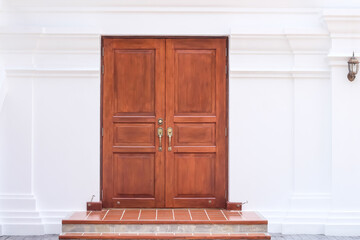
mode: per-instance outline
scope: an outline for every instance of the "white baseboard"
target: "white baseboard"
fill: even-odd
[[[322,234],[332,236],[360,236],[360,212],[328,212],[322,211],[318,212],[308,211],[293,211],[289,212],[273,211],[260,211],[269,221],[268,231],[271,233],[292,234]]]

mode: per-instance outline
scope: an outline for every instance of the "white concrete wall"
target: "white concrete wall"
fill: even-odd
[[[60,219],[74,210],[84,210],[86,201],[94,194],[99,196],[100,59],[100,35],[107,35],[210,35],[229,36],[230,42],[230,160],[230,201],[249,201],[244,210],[259,210],[270,220],[270,231],[286,233],[320,233],[332,235],[360,235],[360,104],[360,78],[351,83],[347,79],[347,61],[353,50],[360,56],[360,10],[350,10],[360,6],[357,0],[266,1],[262,0],[241,1],[229,0],[190,0],[171,2],[160,0],[149,2],[142,0],[133,2],[108,0],[97,1],[69,0],[7,0],[0,3],[0,234],[30,234],[59,233]]]

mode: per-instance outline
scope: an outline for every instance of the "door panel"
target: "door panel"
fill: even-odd
[[[226,76],[225,72],[226,64],[225,52],[226,48],[226,39],[166,39],[166,119],[167,127],[173,127],[173,142],[167,141],[168,148],[171,143],[171,151],[166,151],[166,207],[224,207],[226,182],[225,177],[225,159],[226,95]]]
[[[163,99],[165,87],[165,40],[159,39],[104,39],[104,52],[103,99],[103,207],[164,207],[164,153],[158,151],[157,130],[157,119],[164,117],[165,107]]]

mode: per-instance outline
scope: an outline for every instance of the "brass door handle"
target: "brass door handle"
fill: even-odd
[[[159,146],[158,150],[161,151],[162,151],[162,143],[163,129],[162,127],[159,127],[158,130]]]
[[[173,134],[173,130],[170,126],[167,130],[167,134],[169,139],[169,142],[168,151],[171,151],[172,150],[171,143],[171,139]]]

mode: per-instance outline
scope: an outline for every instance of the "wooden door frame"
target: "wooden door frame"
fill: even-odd
[[[119,36],[105,35],[101,35],[100,63],[100,130],[100,180],[100,193],[99,191],[100,201],[104,200],[103,199],[103,139],[102,134],[103,130],[103,110],[104,82],[103,84],[104,79],[103,70],[104,60],[103,56],[104,48],[104,39],[203,39],[226,39],[226,102],[226,128],[227,130],[225,144],[225,180],[225,201],[227,204],[229,197],[229,141],[229,36]],[[225,208],[228,206],[224,206]]]

